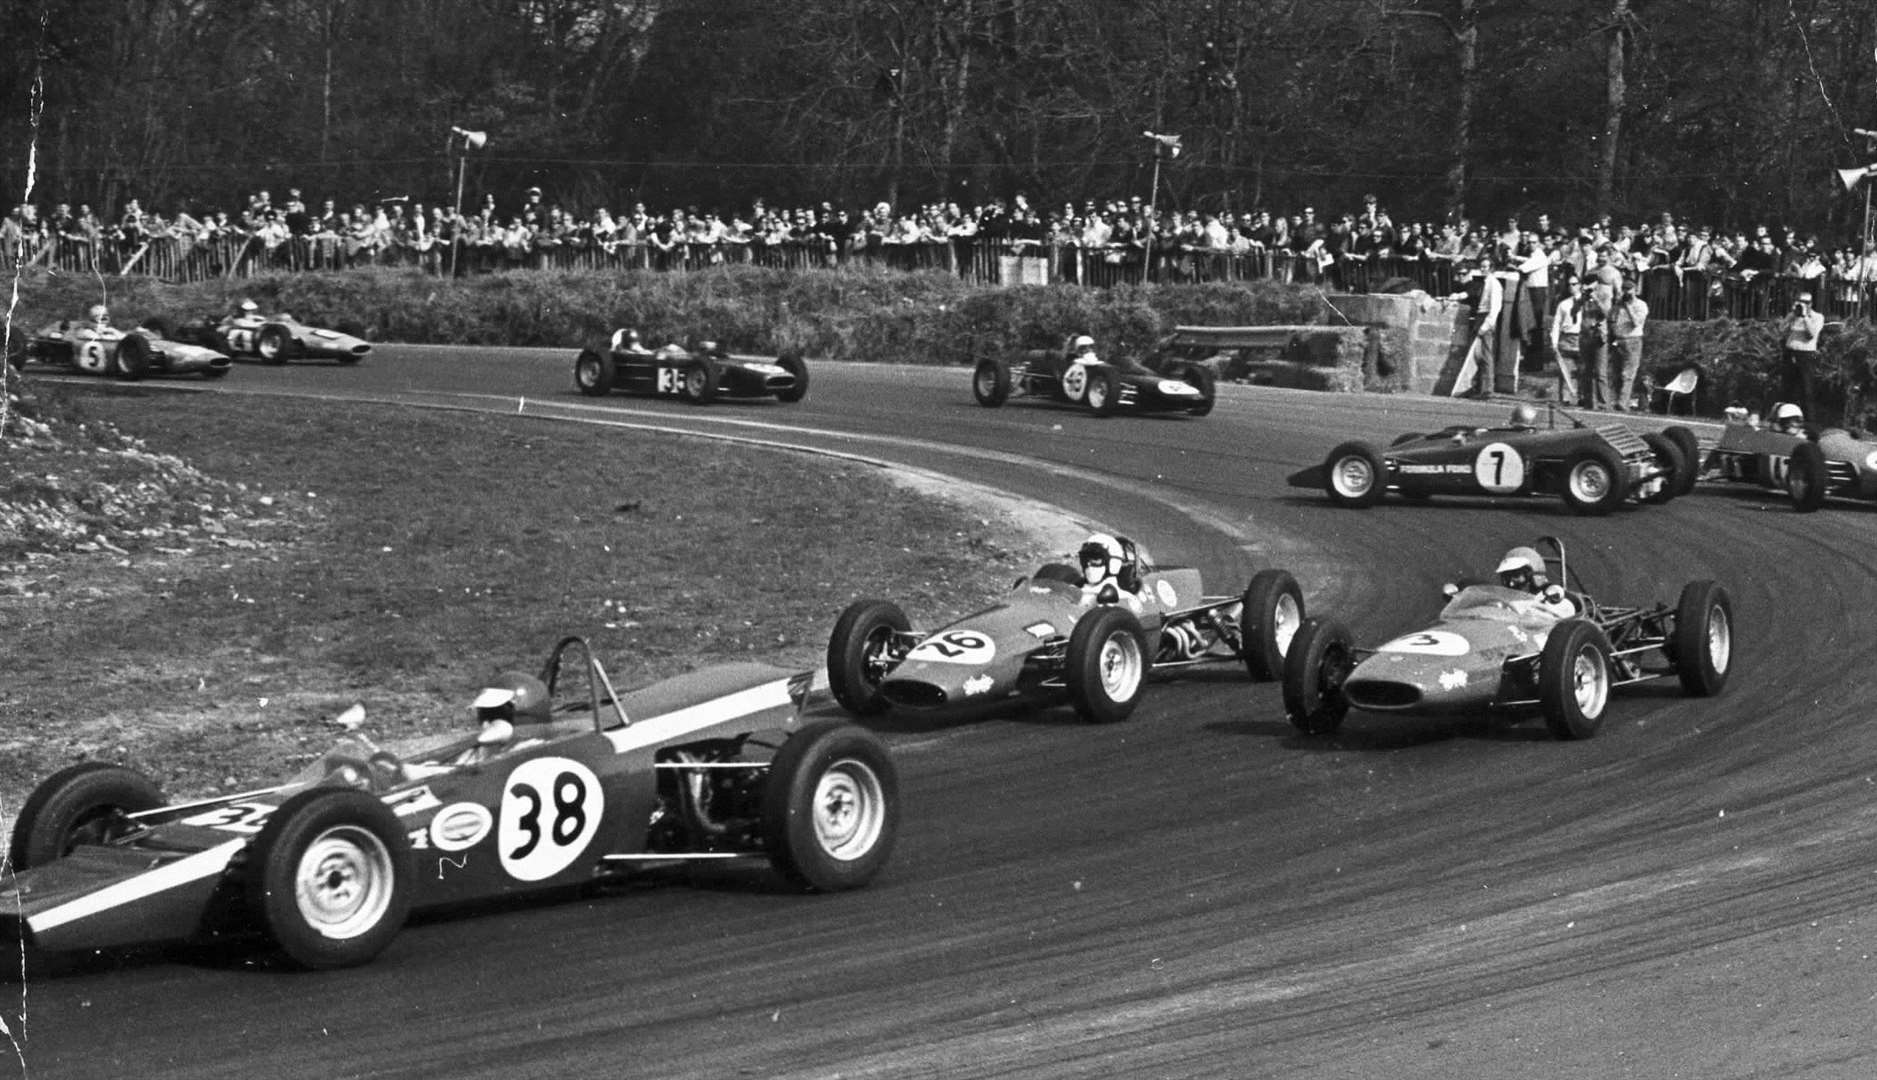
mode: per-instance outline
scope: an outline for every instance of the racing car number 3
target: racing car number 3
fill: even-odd
[[[1497,494],[1512,494],[1522,489],[1525,483],[1525,465],[1522,457],[1516,449],[1504,442],[1494,442],[1482,447],[1477,454],[1474,465],[1475,480],[1487,491]]]
[[[526,761],[510,773],[503,794],[497,834],[498,851],[504,871],[517,880],[532,882],[548,879],[571,865],[598,832],[604,810],[604,797],[596,775],[582,763],[566,758],[547,757]]]

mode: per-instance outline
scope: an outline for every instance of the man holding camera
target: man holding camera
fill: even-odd
[[[1808,417],[1816,414],[1813,366],[1817,356],[1819,339],[1825,323],[1824,316],[1812,308],[1813,294],[1800,291],[1784,324],[1782,358],[1780,370],[1780,396],[1783,401],[1798,402]]]

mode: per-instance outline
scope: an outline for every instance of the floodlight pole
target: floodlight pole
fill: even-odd
[[[1143,284],[1151,281],[1151,256],[1154,234],[1157,223],[1157,195],[1160,178],[1161,162],[1170,150],[1176,154],[1179,143],[1179,136],[1158,134],[1152,131],[1144,131],[1144,135],[1154,143],[1154,161],[1147,218],[1143,262]]]
[[[459,276],[458,267],[462,227],[461,208],[465,183],[467,152],[473,148],[479,148],[487,143],[486,132],[472,131],[453,126],[446,147],[446,154],[460,136],[461,145],[457,152],[457,166],[456,191],[452,219],[451,277]]]

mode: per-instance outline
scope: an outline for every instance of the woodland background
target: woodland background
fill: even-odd
[[[1847,193],[1835,171],[1877,160],[1877,94],[1877,2],[1852,0],[0,0],[0,198],[18,203],[34,156],[33,202],[87,203],[110,215],[130,196],[157,210],[238,208],[259,187],[351,202],[400,195],[448,203],[454,189],[451,126],[488,131],[489,145],[469,156],[467,209],[487,190],[508,201],[533,183],[567,206],[770,204],[983,201],[1025,192],[1035,204],[1148,193],[1154,159],[1146,130],[1181,134],[1185,152],[1161,170],[1162,207],[1295,210],[1306,202],[1353,210],[1371,190],[1400,218],[1550,213],[1556,221],[1674,215],[1731,229],[1768,222],[1850,238],[1863,225],[1864,192]]]

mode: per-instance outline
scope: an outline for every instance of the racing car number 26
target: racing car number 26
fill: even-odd
[[[907,656],[908,660],[977,665],[988,663],[996,656],[995,644],[989,637],[976,632],[965,630],[952,630],[929,637],[913,649]]]
[[[498,853],[504,870],[514,879],[532,882],[548,879],[571,865],[598,832],[604,809],[604,796],[596,775],[584,764],[568,758],[547,757],[527,761],[512,771],[505,785],[497,831]]]

